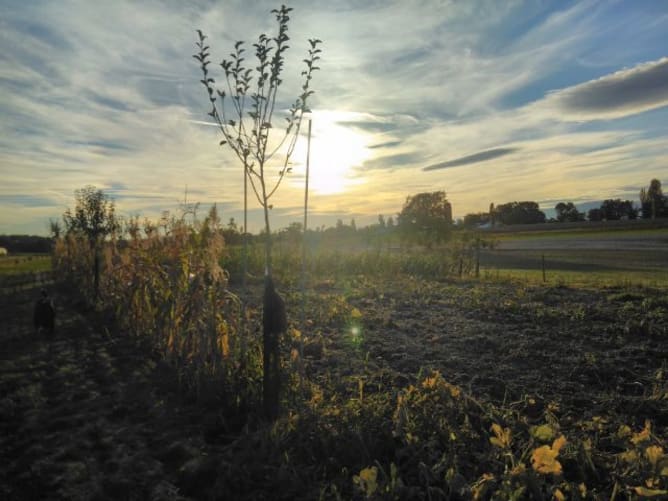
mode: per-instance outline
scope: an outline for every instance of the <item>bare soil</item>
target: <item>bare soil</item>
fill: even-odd
[[[608,421],[641,428],[646,418],[653,422],[655,436],[665,438],[668,424],[668,389],[665,370],[668,362],[668,303],[664,291],[521,286],[504,283],[443,283],[408,280],[374,284],[361,279],[342,287],[318,292],[324,302],[328,296],[342,296],[362,314],[357,318],[322,324],[309,308],[306,317],[313,323],[303,333],[322,344],[322,349],[307,352],[306,371],[310,378],[346,398],[355,396],[361,378],[366,392],[398,390],[416,381],[419,374],[433,369],[477,399],[490,401],[538,417],[549,404],[565,430],[586,418],[603,415]],[[177,390],[177,380],[170,368],[156,361],[127,336],[106,331],[104,319],[78,313],[75,306],[61,299],[54,338],[34,334],[29,326],[32,301],[39,291],[33,290],[0,316],[13,325],[3,331],[0,369],[0,499],[224,499],[226,486],[219,481],[220,472],[241,459],[233,454],[233,437],[225,436],[224,418],[215,408],[185,399]],[[240,497],[264,499],[284,498],[286,494],[270,490],[276,479],[266,478],[266,488],[257,483],[255,493]],[[288,293],[290,311],[300,308]]]

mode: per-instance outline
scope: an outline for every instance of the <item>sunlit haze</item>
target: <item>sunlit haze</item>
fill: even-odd
[[[365,176],[356,175],[355,170],[363,166],[364,162],[372,158],[372,151],[369,146],[373,139],[370,134],[339,124],[343,121],[360,119],[356,114],[331,112],[327,111],[319,112],[315,111],[310,117],[313,122],[312,128],[310,154],[310,165],[314,167],[309,170],[309,191],[313,190],[314,195],[328,195],[344,193],[349,190],[352,185],[358,185],[366,183]],[[308,140],[299,142],[294,156],[295,162],[300,164],[298,172],[305,174]],[[300,177],[292,185],[297,189],[304,189],[304,179]]]
[[[399,213],[407,195],[445,190],[456,217],[487,210],[490,203],[532,200],[546,210],[565,200],[585,208],[610,197],[638,201],[638,193],[653,177],[668,185],[668,5],[662,1],[402,1],[364,2],[299,0],[291,3],[290,38],[279,110],[286,110],[300,92],[299,78],[310,37],[322,38],[322,59],[313,81],[309,221],[318,226],[354,219],[359,226]],[[265,1],[97,2],[78,0],[20,2],[0,1],[0,233],[47,234],[49,222],[73,204],[73,191],[88,184],[101,188],[115,200],[119,214],[157,217],[165,210],[177,211],[187,189],[189,202],[200,202],[203,209],[216,202],[223,220],[242,220],[243,178],[240,165],[229,149],[219,146],[218,130],[209,124],[207,96],[194,58],[197,28],[208,34],[214,77],[220,78],[218,62],[229,55],[236,40],[247,41],[249,66],[253,66],[252,44],[260,33],[272,34],[276,24],[269,11],[280,4]],[[307,143],[305,121],[291,163],[292,171],[272,201],[273,230],[302,219]],[[260,207],[253,201],[248,229],[258,231],[261,225]]]

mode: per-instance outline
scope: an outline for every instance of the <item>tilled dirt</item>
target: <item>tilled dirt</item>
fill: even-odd
[[[418,373],[437,369],[446,380],[460,386],[474,396],[502,406],[531,399],[556,405],[560,419],[579,419],[602,415],[619,414],[620,422],[640,424],[651,418],[659,428],[668,426],[668,400],[666,372],[668,361],[668,302],[659,290],[626,294],[615,289],[577,289],[562,287],[516,287],[505,285],[435,285],[412,289],[388,289],[382,296],[352,298],[351,302],[362,311],[363,345],[367,374],[380,373],[398,382],[413,381]],[[345,336],[332,337],[331,352],[345,351]],[[350,373],[360,373],[360,366]]]
[[[316,382],[326,377],[344,396],[355,392],[360,378],[367,393],[404,388],[432,368],[476,398],[540,415],[549,404],[566,430],[569,423],[598,415],[639,428],[646,418],[653,422],[656,435],[665,437],[668,424],[668,387],[666,383],[668,304],[660,291],[591,290],[556,287],[529,287],[504,284],[431,283],[415,282],[355,287],[331,293],[341,295],[359,312],[354,318],[321,328],[314,317],[311,338],[317,333],[323,349],[307,351],[306,372]],[[5,329],[0,364],[0,499],[207,499],[215,496],[217,473],[221,467],[226,438],[220,435],[222,417],[217,410],[184,400],[171,369],[154,360],[123,334],[108,334],[101,319],[80,314],[61,303],[54,337],[33,333],[29,327],[30,302],[13,309],[15,329]]]
[[[4,339],[0,367],[0,491],[0,498],[16,500],[29,499],[180,499],[178,492],[196,492],[197,475],[206,475],[206,446],[202,438],[201,424],[207,412],[181,403],[175,391],[176,386],[173,373],[143,355],[131,340],[109,335],[103,327],[92,327],[98,323],[60,307],[58,313],[58,326],[54,335],[36,334],[29,328],[25,316],[29,308],[23,307],[12,337]]]

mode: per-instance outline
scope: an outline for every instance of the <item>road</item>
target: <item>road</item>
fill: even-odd
[[[639,251],[668,251],[668,232],[650,234],[642,233],[636,234],[632,233],[608,234],[580,236],[562,235],[557,234],[553,237],[542,234],[538,236],[523,236],[519,238],[505,239],[500,240],[496,249],[501,250],[602,250]]]

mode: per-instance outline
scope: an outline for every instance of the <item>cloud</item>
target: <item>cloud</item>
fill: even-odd
[[[562,3],[524,1],[428,2],[421,0],[392,0],[376,2],[294,0],[282,98],[276,109],[289,107],[299,89],[299,77],[309,36],[324,39],[322,69],[315,77],[312,165],[351,181],[342,193],[312,196],[314,205],[331,222],[337,215],[395,213],[407,195],[438,187],[454,197],[455,213],[480,210],[480,200],[546,199],[568,195],[605,196],[620,185],[646,182],[662,175],[668,162],[668,109],[632,116],[642,109],[656,109],[662,101],[663,50],[668,40],[668,19],[660,6],[640,9],[615,2],[590,1]],[[218,146],[219,134],[207,121],[208,104],[193,55],[197,27],[207,34],[217,78],[221,79],[217,62],[227,56],[235,40],[247,40],[248,62],[254,61],[251,45],[260,33],[273,33],[272,0],[179,3],[170,1],[92,3],[85,0],[14,2],[0,18],[0,217],[0,233],[26,224],[43,233],[49,217],[58,217],[71,202],[73,190],[90,183],[109,191],[119,200],[118,211],[153,217],[181,202],[186,182],[193,201],[216,202],[227,211],[223,219],[241,214],[243,178],[233,155]],[[284,183],[276,196],[275,207],[291,207],[301,196],[300,168],[306,155],[301,140],[295,158],[295,183]],[[294,215],[276,212],[276,229]],[[255,211],[250,225],[257,230],[262,218]],[[573,121],[625,117],[579,124]],[[45,202],[39,207],[28,207],[33,199]],[[444,170],[421,172],[423,165]],[[456,165],[470,165],[465,169],[447,169]],[[596,60],[595,68],[580,62]]]
[[[595,80],[552,92],[540,104],[553,111],[565,120],[591,120],[619,118],[666,106],[668,106],[668,56],[658,60],[642,64],[607,75]]]
[[[487,161],[514,153],[519,148],[511,147],[507,147],[505,148],[496,148],[479,152],[452,160],[431,165],[423,168],[424,171],[430,171],[466,165]]]
[[[390,169],[410,166],[424,160],[424,155],[416,151],[411,151],[413,152],[400,153],[384,156],[380,156],[367,161],[363,164],[359,170],[364,172],[375,169]]]

